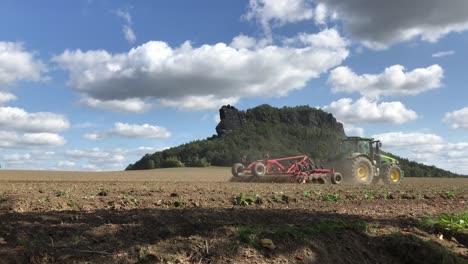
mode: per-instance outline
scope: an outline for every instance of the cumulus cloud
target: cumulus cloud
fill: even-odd
[[[132,27],[132,21],[131,16],[128,10],[123,10],[119,9],[121,10],[116,10],[115,13],[117,16],[121,18],[126,22],[123,27],[122,30],[124,34],[125,39],[130,43],[134,43],[136,40],[136,36]]]
[[[386,151],[390,151],[394,154],[408,158],[429,165],[434,165],[438,167],[458,173],[468,175],[468,157],[468,142],[448,142],[440,136],[435,134],[415,132],[391,132],[381,134],[373,135],[373,137],[382,141],[383,147]]]
[[[88,107],[113,111],[120,112],[142,113],[148,111],[151,107],[151,105],[138,98],[132,98],[121,100],[109,100],[103,101],[98,99],[88,98],[82,98],[79,103]]]
[[[179,99],[174,100],[166,99],[161,99],[160,102],[162,106],[177,108],[177,109],[185,111],[198,111],[214,109],[218,108],[223,105],[232,105],[237,103],[240,97],[235,97],[219,98],[212,95],[207,96],[193,96],[183,97]]]
[[[57,134],[51,133],[29,133],[19,134],[12,132],[0,131],[0,148],[21,148],[19,149],[27,148],[50,147],[57,147],[62,146],[66,144],[66,140],[61,136]]]
[[[329,105],[323,107],[324,110],[333,114],[338,119],[350,124],[361,123],[385,123],[402,124],[416,119],[419,116],[412,110],[408,109],[400,102],[384,102],[378,103],[363,97],[354,102],[349,98],[344,98],[333,102]]]
[[[378,49],[386,48],[392,44],[419,38],[424,41],[435,42],[442,37],[451,32],[460,32],[468,29],[468,2],[464,0],[453,0],[448,2],[436,0],[414,0],[410,2],[392,1],[358,0],[318,0],[317,2],[325,5],[332,12],[336,12],[339,19],[343,21],[344,28],[354,38],[359,40],[367,47]]]
[[[10,93],[2,92],[0,92],[0,104],[2,104],[12,101],[16,100],[17,98],[16,96]]]
[[[344,130],[346,135],[349,136],[360,136],[360,137],[364,136],[364,129],[360,127],[356,126],[352,124],[348,124],[344,122],[341,122],[343,125]]]
[[[40,60],[36,59],[33,52],[26,51],[22,43],[12,42],[4,42],[0,41],[0,86],[5,85],[10,85],[20,80],[39,81],[47,79],[47,77],[43,75],[47,72],[47,68]]]
[[[0,107],[0,127],[4,130],[10,130],[28,132],[57,132],[62,131],[67,129],[71,126],[68,121],[64,116],[48,112],[43,112],[29,113],[24,110],[20,108],[12,107]]]
[[[437,58],[451,56],[455,54],[455,51],[451,50],[447,51],[443,51],[432,54],[432,57]]]
[[[468,130],[468,106],[463,108],[462,109],[451,112],[445,114],[444,121],[450,125],[452,129],[457,129]]]
[[[142,146],[134,149],[110,148],[111,149],[94,148],[74,149],[65,151],[61,156],[66,158],[69,161],[76,163],[78,168],[81,170],[102,171],[109,170],[122,170],[130,162],[128,158],[138,158],[147,153],[153,153],[167,148],[158,148]]]
[[[271,30],[269,25],[277,26],[281,26],[288,23],[293,23],[312,19],[314,15],[314,11],[310,0],[250,0],[249,3],[248,12],[243,17],[247,20],[254,20],[260,23],[266,33],[269,34]]]
[[[372,136],[379,139],[385,146],[389,148],[400,147],[406,147],[411,148],[421,146],[425,146],[429,145],[434,146],[435,144],[439,144],[443,142],[443,140],[440,136],[433,134],[421,133],[415,132],[411,133],[395,132],[391,132],[389,133],[385,133]]]
[[[418,68],[406,73],[404,67],[400,65],[394,65],[385,69],[383,73],[377,74],[369,74],[357,75],[349,67],[341,66],[331,71],[327,82],[331,87],[332,92],[359,93],[363,96],[370,98],[378,98],[382,96],[400,96],[415,95],[433,89],[441,87],[441,81],[443,77],[443,68],[436,64],[426,68]]]
[[[307,37],[311,39],[321,39],[322,41],[311,41],[298,47],[271,45],[246,49],[251,44],[230,44],[238,48],[221,43],[193,48],[189,41],[176,48],[170,47],[166,42],[152,41],[132,49],[128,53],[112,54],[104,50],[83,51],[79,50],[67,50],[52,59],[70,73],[70,85],[81,93],[91,98],[103,101],[116,100],[124,100],[132,98],[149,99],[157,99],[163,104],[180,108],[192,98],[205,102],[213,108],[217,108],[227,101],[234,101],[242,97],[260,97],[285,96],[291,91],[304,88],[307,82],[341,63],[348,56],[347,43],[334,28]],[[205,110],[207,107],[197,106],[188,108]]]
[[[170,138],[171,134],[167,129],[162,127],[150,125],[149,124],[137,125],[119,122],[114,124],[114,127],[107,133],[111,135],[129,138]]]
[[[84,135],[83,133],[83,138],[86,139],[96,141],[104,139],[102,138],[104,137],[100,134],[98,133],[85,133]]]

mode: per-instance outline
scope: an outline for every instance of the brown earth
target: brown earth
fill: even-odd
[[[143,171],[90,173],[86,172],[14,171],[0,171],[0,263],[230,263],[431,263],[468,263],[468,241],[466,233],[451,234],[422,229],[418,221],[422,217],[468,212],[468,179],[405,178],[399,186],[376,185],[372,186],[294,184],[286,183],[287,178],[255,178],[231,179],[229,168],[186,168]]]

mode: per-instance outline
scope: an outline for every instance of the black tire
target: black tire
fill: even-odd
[[[243,169],[245,169],[244,165],[240,163],[237,163],[232,166],[232,170],[231,171],[233,176],[235,177],[239,177],[244,176],[245,172],[245,170]]]
[[[331,182],[334,184],[341,184],[343,180],[343,177],[341,173],[335,172],[331,177]]]
[[[402,172],[400,167],[396,164],[389,164],[391,165],[386,165],[382,167],[382,174],[383,172],[382,178],[384,183],[390,185],[396,185],[400,184],[402,176]]]
[[[367,185],[371,184],[372,181],[374,177],[374,168],[371,162],[368,158],[361,156],[356,158],[352,161],[351,172],[352,178],[354,183],[362,184]]]
[[[258,177],[263,176],[266,174],[266,168],[264,164],[259,162],[255,164],[252,169],[252,173],[253,175]]]

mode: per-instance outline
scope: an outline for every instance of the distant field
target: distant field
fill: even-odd
[[[468,179],[426,178],[405,178],[399,186],[375,185],[368,186],[308,184],[288,183],[288,177],[248,177],[232,179],[230,168],[213,167],[209,168],[188,168],[109,172],[8,171],[0,170],[0,264],[7,263],[396,263],[416,263],[408,260],[417,260],[421,263],[440,263],[449,256],[452,260],[444,263],[464,263],[468,258],[468,231],[465,225],[455,233],[435,229],[422,229],[417,219],[429,216],[436,217],[445,214],[464,214],[468,223]],[[271,239],[275,246],[264,247],[260,244],[263,238]],[[402,259],[395,258],[395,252],[406,252]],[[417,255],[422,252],[433,252],[437,255]],[[428,245],[417,241],[432,241]],[[419,249],[408,251],[409,247]]]
[[[124,171],[104,172],[81,172],[59,171],[41,171],[19,170],[0,170],[0,181],[48,181],[93,182],[104,182],[108,181],[125,182],[262,182],[266,183],[271,182],[288,182],[288,177],[243,177],[233,178],[229,167],[211,167],[207,168],[175,168],[147,170]],[[412,178],[403,178],[402,184],[426,185],[449,184],[468,184],[468,178]]]

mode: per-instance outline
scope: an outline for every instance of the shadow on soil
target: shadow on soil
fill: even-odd
[[[35,212],[21,213],[9,211],[5,208],[6,199],[1,199],[2,209],[0,213],[0,263],[73,263],[80,262],[103,263],[188,263],[265,262],[276,260],[301,263],[466,263],[466,260],[452,254],[439,243],[423,241],[415,236],[401,233],[390,235],[371,235],[366,231],[369,226],[401,230],[415,225],[411,219],[367,219],[357,216],[299,210],[278,210],[236,207],[231,209],[200,208],[152,209],[115,210],[98,210],[90,212],[68,211]],[[272,243],[264,243],[263,238],[270,239]]]

